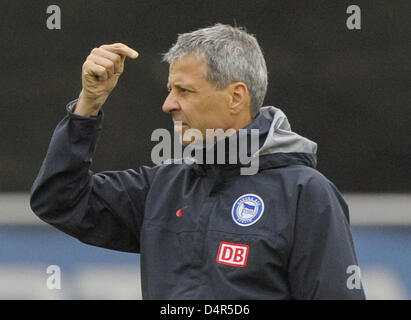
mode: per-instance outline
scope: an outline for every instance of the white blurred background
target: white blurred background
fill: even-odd
[[[141,299],[139,255],[113,251],[85,245],[40,221],[30,210],[27,194],[2,193],[0,197],[0,299]],[[362,276],[363,284],[368,299],[410,299],[411,295],[411,194],[345,194],[344,196],[350,207],[352,231]],[[47,273],[47,268],[54,264],[60,268],[60,289],[49,289],[47,285],[49,277],[55,277],[56,273]]]

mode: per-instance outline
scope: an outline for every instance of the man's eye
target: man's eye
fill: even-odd
[[[192,92],[191,90],[181,87],[176,87],[176,90],[181,93],[185,93]],[[171,87],[167,87],[167,91],[170,92],[172,91],[172,88]]]

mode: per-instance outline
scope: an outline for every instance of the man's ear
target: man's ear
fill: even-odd
[[[230,106],[230,113],[234,115],[238,114],[245,111],[244,109],[248,109],[249,111],[250,106],[250,102],[249,93],[247,85],[243,82],[235,82],[230,84],[231,103]]]

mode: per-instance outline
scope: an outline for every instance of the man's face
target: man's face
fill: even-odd
[[[193,54],[189,54],[174,62],[170,65],[168,82],[167,86],[170,92],[165,101],[162,108],[164,112],[171,113],[173,122],[182,121],[181,127],[175,125],[175,130],[183,134],[189,129],[196,129],[200,131],[205,140],[206,129],[221,129],[225,130],[230,128],[230,115],[229,111],[230,97],[229,93],[225,90],[217,90],[213,86],[205,77],[207,72],[207,65],[205,61]],[[183,141],[185,144],[191,142],[191,139]]]

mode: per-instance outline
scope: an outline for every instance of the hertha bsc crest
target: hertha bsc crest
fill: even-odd
[[[264,204],[262,199],[258,196],[254,194],[247,194],[238,198],[233,204],[231,212],[234,222],[240,226],[249,226],[257,222],[261,217],[263,213],[264,209]]]

